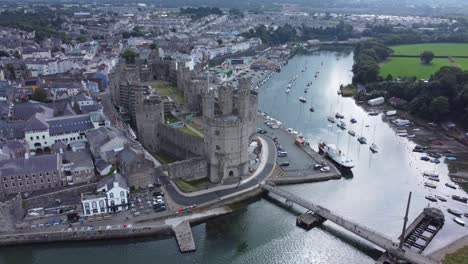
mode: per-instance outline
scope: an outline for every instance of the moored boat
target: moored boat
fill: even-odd
[[[348,133],[350,135],[354,137],[356,134],[353,130],[349,130]]]
[[[315,111],[314,107],[310,107],[309,111],[310,109],[310,112],[314,112]]]
[[[439,182],[440,181],[438,177],[433,176],[429,176],[428,179],[434,181]]]
[[[440,175],[435,172],[428,171],[424,171],[423,174],[424,176],[433,177],[437,177]]]
[[[367,144],[367,139],[364,137],[362,136],[357,139],[361,144]]]
[[[335,116],[335,118],[339,119],[343,119],[344,117],[345,116],[340,113],[336,113]]]
[[[426,199],[433,202],[437,202],[437,199],[434,197],[430,195],[425,196]]]
[[[338,127],[344,130],[346,129],[346,124],[342,121],[340,121],[337,125]]]
[[[353,161],[346,156],[345,153],[340,150],[336,149],[338,148],[333,144],[327,144],[323,142],[319,144],[319,152],[326,154],[329,158],[341,168],[344,169],[351,169],[355,166]]]
[[[372,143],[369,148],[373,153],[377,153],[378,152],[378,148],[376,144],[374,143]]]
[[[468,202],[468,198],[463,197],[456,195],[452,195],[452,199],[460,202],[466,203]]]
[[[450,183],[446,183],[445,186],[449,187],[450,188],[455,189],[458,188],[454,185]]]
[[[435,184],[427,182],[426,183],[425,181],[424,186],[427,187],[431,188],[436,189],[437,187]]]
[[[299,96],[299,101],[303,103],[306,103],[307,102],[306,98],[301,96],[300,98]]]
[[[357,120],[355,118],[351,118],[350,122],[354,124],[355,123],[357,123]]]
[[[445,202],[448,200],[444,197],[439,195],[435,195],[435,199],[436,198],[441,201],[444,202]]]
[[[332,123],[335,123],[335,121],[334,117],[331,116],[327,118],[328,121]]]
[[[461,216],[462,214],[463,213],[459,211],[454,209],[448,208],[447,211],[452,214],[456,216]]]
[[[460,225],[463,226],[465,226],[465,222],[460,218],[459,219],[458,217],[453,219],[454,221],[455,222]]]

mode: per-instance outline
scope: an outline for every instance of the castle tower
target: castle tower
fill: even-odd
[[[206,88],[202,90],[202,110],[203,116],[205,120],[209,119],[214,118],[215,110],[215,101],[214,90],[211,88]]]
[[[244,121],[250,120],[249,119],[251,109],[250,104],[251,104],[250,99],[250,86],[249,81],[245,79],[241,79],[240,81],[239,79],[238,100],[238,111],[240,119]]]
[[[136,106],[136,117],[137,131],[138,139],[146,149],[153,153],[159,152],[160,140],[159,129],[159,125],[164,123],[164,105],[162,101],[159,96],[151,94],[141,92],[136,94],[135,102]]]
[[[218,88],[218,103],[221,115],[223,116],[227,116],[232,114],[233,106],[233,96],[232,87],[226,86],[222,86]]]
[[[226,184],[238,183],[243,177],[248,175],[248,147],[254,133],[256,110],[256,95],[251,95],[249,84],[247,80],[241,80],[241,85],[234,100],[232,87],[221,87],[218,91],[218,106],[220,115],[216,115],[213,110],[208,111],[207,106],[208,99],[212,100],[212,97],[208,97],[206,91],[203,95],[203,102],[205,125],[205,154],[207,158],[209,166],[209,178],[211,182]],[[214,104],[211,101],[210,107]]]

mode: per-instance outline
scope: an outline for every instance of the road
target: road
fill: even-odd
[[[270,173],[272,172],[276,162],[276,147],[273,141],[269,138],[263,136],[259,136],[267,142],[268,146],[268,159],[264,169],[259,174],[256,178],[251,180],[248,182],[237,187],[222,190],[191,197],[185,196],[176,191],[169,181],[168,177],[159,177],[160,182],[162,182],[166,189],[166,191],[175,202],[183,206],[189,206],[195,204],[202,204],[210,201],[214,201],[218,200],[222,197],[236,193],[253,187],[258,185],[269,176]]]

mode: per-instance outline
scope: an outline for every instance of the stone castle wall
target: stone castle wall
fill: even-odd
[[[208,164],[206,158],[200,157],[202,158],[195,158],[187,160],[177,162],[162,166],[160,169],[167,172],[168,176],[172,179],[180,178],[186,181],[191,181],[200,179],[208,177]]]
[[[204,156],[204,143],[203,139],[187,134],[182,131],[176,129],[164,124],[159,124],[160,142],[160,150],[164,152],[168,153],[180,159],[188,159],[196,157]]]

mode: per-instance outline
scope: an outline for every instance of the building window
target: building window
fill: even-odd
[[[29,177],[29,175],[25,175],[25,179],[28,179]]]
[[[6,187],[4,188],[8,188],[8,184],[3,185]]]
[[[109,195],[110,198],[114,198],[114,194],[111,192]]]
[[[39,136],[36,136],[36,139],[39,140]]]
[[[125,197],[125,195],[124,191],[121,191],[120,194],[121,197]]]
[[[28,181],[26,181],[26,185],[29,186],[30,184],[30,182]]]
[[[216,150],[220,150],[221,149],[220,146],[216,145]]]
[[[42,138],[45,139],[45,135],[43,135]]]
[[[22,186],[23,185],[22,182],[19,182],[19,186]]]
[[[219,130],[216,130],[215,133],[215,135],[219,136],[220,134]]]
[[[7,177],[3,177],[3,181],[6,182],[7,181]]]
[[[31,135],[30,140],[33,140],[33,137]]]
[[[33,182],[34,185],[37,183],[35,179]]]
[[[96,209],[97,208],[97,204],[96,201],[93,201],[91,206],[92,206],[93,209]]]
[[[13,181],[12,183],[12,187],[15,187],[15,183]]]

